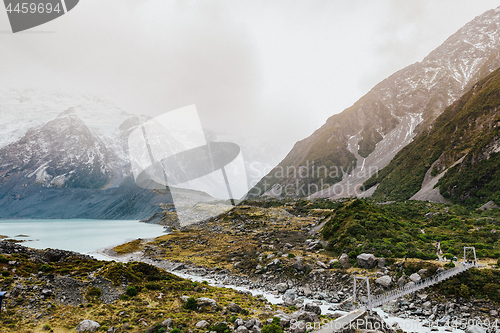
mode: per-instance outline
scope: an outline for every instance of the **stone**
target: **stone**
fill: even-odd
[[[248,329],[243,325],[240,326],[233,332],[238,333],[249,333]]]
[[[95,332],[100,328],[100,324],[92,320],[90,320],[86,319],[79,323],[76,328],[76,331],[80,333],[85,332]]]
[[[489,313],[490,316],[493,317],[497,317],[498,315],[498,311],[496,310],[490,310]]]
[[[378,267],[382,269],[383,268],[385,268],[386,263],[386,259],[384,258],[379,258],[378,261]]]
[[[404,286],[406,282],[405,280],[406,276],[404,275],[402,276],[398,279],[397,284],[399,287],[403,287]]]
[[[326,264],[321,261],[317,261],[316,264],[318,266],[324,269],[328,269],[329,268]]]
[[[312,295],[312,292],[309,286],[307,285],[301,288],[302,292],[303,290],[304,296],[308,297]]]
[[[277,291],[280,293],[285,293],[287,291],[288,287],[287,283],[278,283],[276,286]]]
[[[196,299],[198,307],[198,310],[201,311],[216,312],[218,307],[218,306],[215,300],[209,298],[203,297],[201,297]]]
[[[409,276],[411,277],[409,277],[412,282],[416,282],[420,281],[421,278],[419,274],[418,273],[414,273]]]
[[[312,312],[318,315],[318,317],[321,313],[321,307],[313,303],[308,303],[304,305],[304,310],[308,312]]]
[[[249,330],[253,333],[261,333],[261,327],[260,327],[256,325],[255,325]]]
[[[328,264],[329,268],[334,268],[336,262],[338,262],[338,259],[334,259],[330,260]]]
[[[210,326],[210,325],[206,320],[202,320],[198,322],[197,322],[195,326],[198,329],[204,330]]]
[[[430,301],[426,301],[426,302],[422,304],[423,309],[427,310],[431,310],[432,306],[431,302]]]
[[[418,272],[419,275],[421,276],[425,274],[426,272],[427,274],[427,269],[420,269]]]
[[[339,264],[341,268],[347,269],[351,267],[350,263],[349,262],[349,256],[345,253],[341,255],[339,259]]]
[[[375,284],[376,283],[386,288],[390,287],[392,283],[392,278],[390,276],[386,275],[375,280]]]
[[[292,300],[295,300],[297,296],[295,291],[292,289],[288,289],[284,294],[283,298],[288,298]]]
[[[382,306],[382,310],[388,313],[394,313],[398,311],[399,311],[399,304],[397,300],[392,300],[392,301],[385,303]]]
[[[372,254],[362,253],[356,257],[356,260],[359,266],[359,267],[369,269],[373,268],[377,265],[377,261],[376,257]]]
[[[227,310],[231,312],[237,313],[241,313],[243,310],[239,305],[234,303],[230,303],[227,307]]]
[[[173,320],[170,318],[169,318],[165,320],[160,324],[163,326],[167,328],[168,329],[173,328]]]
[[[255,325],[256,321],[253,317],[252,319],[250,319],[246,322],[244,324],[245,327],[250,330],[254,325]]]
[[[296,271],[300,272],[304,271],[304,268],[303,263],[301,259],[297,259],[294,263],[293,266]]]
[[[414,286],[415,286],[415,282],[411,281],[409,282],[404,286],[410,288]]]
[[[234,329],[235,329],[240,326],[244,325],[244,321],[240,318],[237,318],[234,323]]]
[[[298,320],[302,320],[306,322],[318,322],[319,320],[319,318],[317,314],[313,312],[310,312],[301,310],[295,312],[291,315],[294,319]]]

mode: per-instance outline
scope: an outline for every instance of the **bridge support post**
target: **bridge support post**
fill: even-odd
[[[473,255],[474,259],[474,265],[477,269],[478,267],[477,258],[476,254],[475,247],[464,247],[464,265],[467,264],[467,256],[470,252]]]

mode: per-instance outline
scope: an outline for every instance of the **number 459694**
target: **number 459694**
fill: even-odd
[[[8,13],[16,12],[17,13],[50,13],[54,12],[59,13],[61,12],[60,4],[58,3],[54,6],[50,3],[17,3],[13,9],[10,2],[6,9]]]

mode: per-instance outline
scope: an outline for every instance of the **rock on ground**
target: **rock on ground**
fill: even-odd
[[[349,262],[349,256],[345,253],[341,255],[339,259],[339,264],[342,268],[346,269],[350,267],[351,266]]]
[[[203,330],[209,327],[210,325],[206,320],[202,320],[198,322],[197,322],[195,326],[196,326],[197,329],[201,329]]]
[[[76,328],[76,331],[80,333],[85,332],[95,332],[100,328],[100,324],[94,321],[86,319],[79,323]]]
[[[358,264],[361,268],[369,269],[373,268],[377,265],[377,261],[376,257],[372,254],[363,253],[359,255],[358,255],[356,259]]]
[[[421,278],[419,274],[418,273],[415,273],[411,274],[409,278],[410,278],[410,280],[414,282],[418,282]]]
[[[375,284],[376,283],[386,288],[388,288],[392,283],[392,278],[390,276],[386,275],[375,280]]]

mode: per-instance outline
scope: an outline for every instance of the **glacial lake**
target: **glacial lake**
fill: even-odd
[[[164,229],[161,225],[142,223],[138,221],[128,220],[103,220],[73,219],[55,220],[0,220],[0,234],[9,238],[24,241],[21,245],[38,249],[53,248],[73,251],[91,255],[97,259],[104,260],[109,260],[109,258],[95,253],[96,250],[113,245],[118,245],[139,238],[153,238],[163,234]]]

